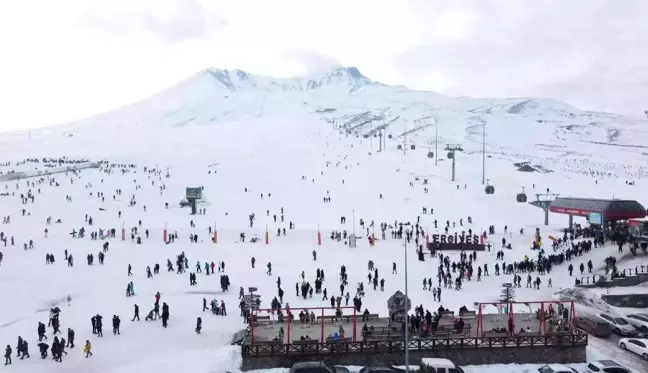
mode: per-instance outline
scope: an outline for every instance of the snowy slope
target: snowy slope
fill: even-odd
[[[317,268],[325,269],[329,293],[338,293],[337,273],[342,263],[348,267],[350,290],[366,278],[367,261],[372,259],[386,281],[385,292],[368,289],[362,307],[385,314],[387,297],[404,287],[403,243],[389,238],[369,248],[358,220],[369,222],[417,221],[435,234],[434,220],[456,222],[452,232],[496,226],[493,244],[506,237],[515,249],[506,252],[507,263],[535,253],[527,249],[537,226],[545,238],[567,224],[567,217],[552,214],[550,227],[542,226],[542,210],[515,202],[515,196],[524,186],[529,194],[548,188],[562,195],[635,198],[644,202],[646,181],[639,178],[634,186],[625,185],[623,178],[583,175],[590,169],[631,177],[641,176],[640,150],[585,142],[593,139],[626,145],[645,142],[638,123],[608,114],[586,113],[550,100],[452,98],[373,83],[350,69],[336,70],[323,76],[280,80],[209,69],[145,101],[76,123],[35,132],[2,135],[0,155],[1,172],[42,169],[42,165],[27,164],[15,167],[15,161],[31,158],[66,156],[138,165],[136,172],[108,175],[97,170],[83,170],[79,177],[55,176],[61,186],[38,185],[31,188],[36,201],[23,206],[18,195],[27,192],[25,181],[0,183],[0,189],[17,195],[0,196],[2,215],[11,215],[12,223],[0,226],[5,235],[14,236],[17,246],[0,247],[5,257],[0,268],[0,289],[7,306],[0,307],[0,342],[14,346],[18,334],[29,340],[32,359],[14,362],[10,369],[26,372],[176,372],[183,371],[210,372],[235,371],[241,360],[237,349],[227,345],[230,335],[243,327],[236,308],[239,287],[257,286],[266,307],[276,292],[276,277],[280,277],[291,308],[322,306],[321,298],[300,299],[292,292],[302,270],[311,281]],[[96,355],[85,360],[77,347],[59,364],[37,358],[36,322],[47,322],[47,310],[56,303],[62,307],[62,331],[71,326],[77,333],[77,345],[90,338]],[[111,238],[105,265],[85,265],[86,254],[99,252],[103,242],[70,238],[69,232],[84,225],[87,229],[133,227],[140,222],[151,233],[142,245]],[[188,276],[166,273],[164,264],[182,251],[188,255],[191,270],[197,261],[224,261],[233,285],[228,293],[220,292],[217,276],[198,275],[198,287],[189,287]],[[446,290],[442,304],[452,309],[498,298],[500,284],[510,278],[491,276],[465,283],[462,291]],[[434,277],[438,260],[415,261],[414,246],[409,246],[409,291],[413,302],[434,310],[439,305],[420,284],[424,277]],[[429,142],[434,140],[435,123],[444,142],[462,142],[467,152],[457,155],[457,182],[450,182],[450,166],[443,153],[437,165],[427,155]],[[574,281],[563,267],[552,272],[553,288],[529,289],[518,289],[518,301],[559,299],[558,291],[572,287]],[[142,320],[151,307],[156,290],[172,309],[169,329],[163,329],[158,322],[130,322],[134,302],[139,305]],[[176,206],[187,186],[205,186],[207,215],[193,216]],[[604,341],[596,341],[595,356],[610,356],[641,373],[647,369],[641,360]],[[480,122],[487,122],[487,176],[495,186],[496,194],[485,197],[481,183]],[[327,238],[332,230],[352,230],[351,218],[355,212],[357,233],[363,238],[355,250]],[[225,318],[201,312],[202,298],[224,300],[230,311]],[[512,164],[522,158],[552,167],[552,173],[520,173]],[[385,151],[378,152],[378,139],[360,137],[384,122],[391,137]],[[90,331],[90,317],[98,312],[104,316],[105,338],[97,338]],[[605,257],[617,254],[614,248],[595,250],[579,259],[601,265]],[[262,238],[268,225],[270,245],[237,243],[240,232]],[[169,169],[171,177],[159,179],[142,173],[143,165]],[[110,335],[110,317],[115,313],[122,317],[121,336]],[[170,246],[161,242],[164,227],[178,232],[180,239]],[[159,262],[163,271],[152,279],[146,279],[145,268]],[[582,301],[577,312],[597,312],[600,303]],[[495,264],[494,253],[480,253],[476,265]],[[68,268],[62,258],[65,248],[77,258],[74,268]],[[213,245],[208,238],[208,226],[217,227],[220,241]],[[615,125],[622,131],[612,142],[602,134]],[[194,335],[193,328],[198,315],[204,319],[202,336]],[[44,238],[45,220],[50,216],[63,222],[49,226],[49,236]],[[395,148],[404,142],[416,144],[418,149],[404,153]],[[278,238],[275,230],[287,227],[289,220],[297,228]],[[127,281],[134,281],[136,297],[124,296]],[[44,265],[45,252],[56,255],[56,264]],[[420,214],[423,206],[435,208],[435,216]],[[36,248],[24,251],[21,245],[33,238]],[[190,233],[199,234],[201,243],[188,243]],[[247,224],[251,212],[258,217],[254,229]],[[471,227],[458,225],[469,216],[474,219]],[[94,217],[94,227],[85,224],[84,214]],[[316,246],[318,229],[324,236],[323,246]],[[272,262],[273,276],[265,275],[266,263]],[[391,275],[391,262],[396,262],[400,273]],[[285,210],[285,222],[271,217]],[[422,179],[428,178],[429,194],[423,191]],[[133,265],[134,277],[126,276],[127,265]],[[74,299],[69,307],[62,300],[69,294]],[[131,195],[136,197],[137,206],[128,207]],[[115,189],[123,189],[123,195],[112,199]],[[311,250],[318,251],[318,261],[312,261]],[[250,267],[251,256],[257,259],[256,269]],[[95,196],[97,192],[105,193],[105,202]],[[340,224],[340,216],[348,217],[347,225]],[[554,132],[573,124],[559,136]],[[513,234],[502,234],[505,224]],[[321,203],[328,194],[333,202]],[[403,133],[421,127],[404,138]]]
[[[260,120],[282,120],[287,117],[299,116],[303,124],[323,121],[343,127],[351,134],[372,135],[379,128],[385,128],[386,134],[405,143],[435,149],[437,131],[440,150],[448,144],[462,144],[467,151],[482,151],[482,126],[486,126],[486,151],[493,156],[518,161],[530,161],[551,169],[560,169],[571,172],[607,172],[609,176],[635,178],[646,176],[645,164],[648,157],[648,136],[645,121],[612,114],[583,111],[556,100],[531,98],[501,99],[455,98],[377,83],[364,76],[357,68],[347,67],[309,76],[281,79],[259,76],[238,70],[207,69],[154,96],[129,106],[53,129],[39,131],[44,135],[55,135],[62,131],[79,135],[84,132],[117,131],[130,137],[171,127],[246,125],[239,123]],[[608,154],[619,155],[611,160]],[[154,140],[147,136],[146,142]]]

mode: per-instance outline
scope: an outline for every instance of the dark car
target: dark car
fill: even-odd
[[[358,372],[361,373],[395,373],[393,372],[395,371],[388,367],[364,367]]]
[[[320,361],[321,362],[302,362],[296,363],[290,368],[289,373],[334,373],[334,371],[328,367],[325,363]]]
[[[608,338],[613,332],[612,328],[610,327],[609,323],[606,322],[597,318],[589,317],[585,317],[581,316],[576,318],[576,323],[577,327],[597,337],[604,338]]]

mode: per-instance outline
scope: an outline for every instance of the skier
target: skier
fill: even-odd
[[[195,330],[197,334],[201,334],[202,325],[202,321],[201,317],[198,317],[197,320],[196,326]]]

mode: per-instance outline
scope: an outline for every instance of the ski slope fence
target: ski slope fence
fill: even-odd
[[[60,173],[71,171],[75,171],[83,169],[92,168],[98,168],[99,164],[95,162],[83,162],[85,163],[68,164],[64,166],[53,167],[49,167],[44,169],[37,169],[25,171],[13,172],[0,175],[0,181],[6,181],[24,179],[28,178],[45,176]]]

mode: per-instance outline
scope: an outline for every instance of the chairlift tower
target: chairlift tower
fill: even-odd
[[[186,190],[186,195],[185,197],[189,203],[189,204],[191,208],[191,215],[196,215],[197,212],[196,201],[202,199],[202,195],[203,189],[202,187],[187,187]]]
[[[445,149],[445,151],[448,151],[451,155],[452,153],[452,177],[451,181],[455,182],[455,167],[456,151],[463,151],[461,145],[457,144],[448,144]]]
[[[544,225],[547,226],[549,225],[549,208],[551,204],[560,194],[555,194],[547,193],[545,194],[536,194],[536,201],[528,202],[532,205],[543,209],[545,217],[544,220]]]

